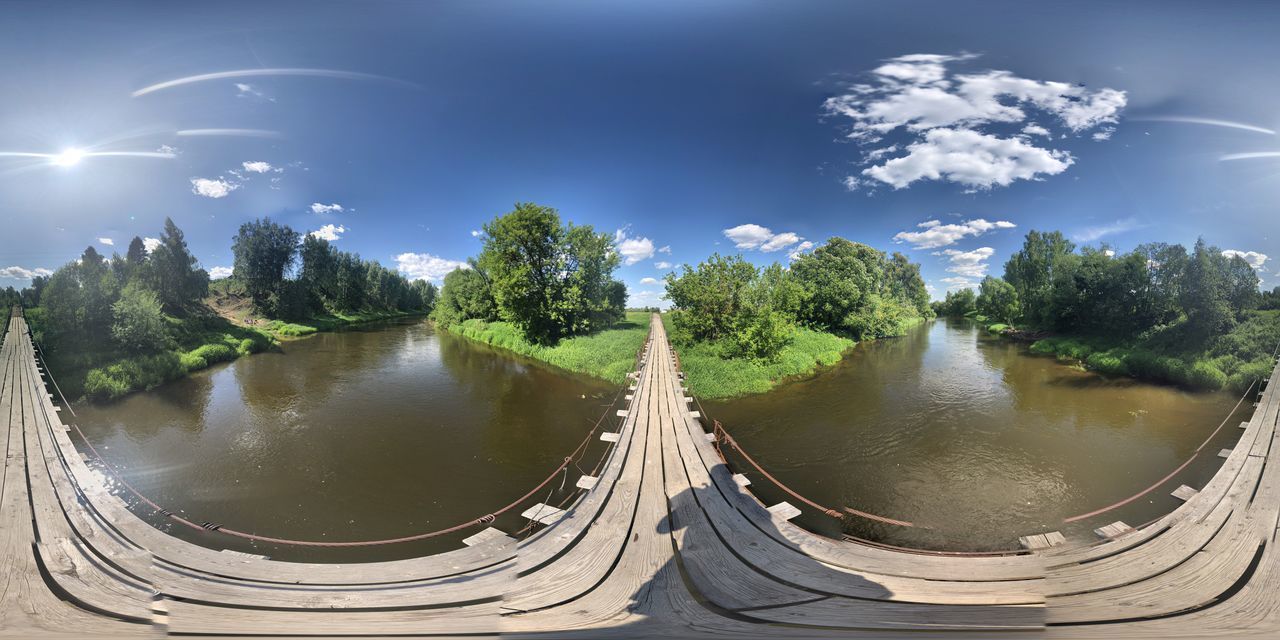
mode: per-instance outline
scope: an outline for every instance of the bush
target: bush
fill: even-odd
[[[1097,352],[1090,355],[1086,360],[1086,366],[1091,370],[1108,375],[1129,375],[1129,370],[1122,353],[1114,351],[1108,351],[1106,352]]]
[[[187,372],[198,370],[219,362],[233,360],[240,354],[227,344],[217,343],[203,345],[190,352],[184,353],[179,356],[183,369]]]
[[[1220,370],[1208,362],[1201,361],[1194,364],[1189,368],[1187,384],[1193,388],[1209,390],[1217,390],[1223,388],[1227,382],[1227,376]]]
[[[112,314],[113,320],[111,328],[112,338],[123,348],[138,353],[150,353],[162,350],[171,344],[158,295],[150,290],[132,284],[124,289],[119,299],[112,306]]]
[[[169,352],[159,354],[140,356],[119,361],[104,367],[91,369],[86,376],[85,394],[94,399],[116,399],[133,390],[142,389],[150,390],[163,383],[181,376],[185,370],[179,355]]]

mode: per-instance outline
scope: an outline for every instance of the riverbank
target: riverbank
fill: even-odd
[[[186,317],[165,316],[166,328],[170,338],[170,347],[155,353],[131,355],[112,345],[105,349],[66,354],[47,353],[48,364],[69,399],[86,398],[97,401],[113,401],[136,391],[150,390],[160,385],[216,364],[278,347],[281,342],[364,323],[423,315],[403,312],[365,312],[316,316],[300,322],[288,322],[226,313],[227,308],[211,296],[201,308],[194,310]],[[40,308],[26,310],[27,318],[37,339],[41,338],[43,314]]]
[[[1256,379],[1269,377],[1274,365],[1273,354],[1280,337],[1280,310],[1247,311],[1243,320],[1225,334],[1199,341],[1186,337],[1183,325],[1177,324],[1154,331],[1130,341],[1122,341],[1106,336],[1081,336],[1057,335],[1033,340],[1029,349],[1033,354],[1053,356],[1063,361],[1076,363],[1088,370],[1111,376],[1125,376],[1143,380],[1172,384],[1195,390],[1228,390],[1242,394]],[[992,325],[987,329],[1008,339],[1026,339],[1024,335],[1007,328]]]
[[[798,328],[791,342],[771,362],[747,358],[725,358],[715,344],[674,345],[691,395],[707,399],[722,399],[766,392],[784,380],[811,375],[821,368],[837,364],[856,342],[848,338],[804,328]]]
[[[627,311],[625,320],[608,329],[589,335],[564,339],[554,346],[539,346],[528,342],[514,326],[507,322],[487,322],[477,319],[470,319],[451,326],[438,328],[475,341],[501,348],[573,372],[600,378],[621,385],[626,379],[626,374],[634,368],[637,354],[643,346],[649,331],[650,313],[646,311]]]

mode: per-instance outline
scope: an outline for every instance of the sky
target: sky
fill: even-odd
[[[614,236],[633,305],[661,304],[663,274],[714,253],[741,255],[759,265],[787,261],[836,235],[917,261],[934,297],[996,274],[1028,230],[1059,230],[1078,243],[1124,251],[1149,240],[1192,244],[1198,237],[1255,263],[1266,288],[1280,285],[1280,135],[1280,5],[1269,3],[692,2],[447,2],[99,3],[5,2],[0,9],[0,235],[0,286],[18,286],[78,257],[86,246],[123,253],[132,237],[157,238],[166,216],[174,218],[203,267],[217,277],[230,272],[230,240],[242,222],[266,216],[418,278],[438,279],[481,249],[480,226],[522,201],[556,207],[564,218]]]

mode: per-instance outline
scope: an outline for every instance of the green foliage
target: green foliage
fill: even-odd
[[[534,344],[525,339],[521,331],[511,323],[500,321],[488,322],[478,319],[471,319],[448,327],[449,331],[473,340],[499,347],[574,372],[594,376],[618,384],[625,382],[627,373],[633,369],[636,357],[648,334],[650,313],[642,311],[626,312],[625,320],[611,328],[588,335],[565,338],[553,346]]]
[[[745,261],[739,256],[724,257],[714,254],[694,268],[684,264],[682,275],[669,274],[666,278],[666,297],[682,312],[672,317],[675,334],[699,341],[715,341],[735,335],[743,317],[752,314],[747,309],[760,301],[749,299],[748,292],[759,275],[755,266]]]
[[[123,290],[118,300],[112,305],[113,321],[111,328],[112,337],[121,348],[139,353],[151,353],[167,348],[170,342],[159,297],[156,293],[132,283]]]
[[[272,222],[268,217],[242,224],[233,240],[232,250],[234,255],[233,273],[235,278],[243,283],[257,309],[272,313],[271,298],[276,292],[286,273],[295,262],[300,234],[289,227]]]
[[[774,358],[766,360],[752,357],[728,357],[717,343],[701,342],[677,342],[675,346],[691,393],[703,398],[725,398],[767,391],[787,379],[811,374],[822,366],[830,366],[840,361],[844,352],[855,344],[850,339],[806,328],[798,328],[794,333],[791,340]],[[672,314],[665,314],[664,320],[671,329]]]
[[[934,310],[937,316],[956,318],[968,317],[976,313],[977,309],[976,301],[977,295],[973,289],[966,288],[955,291],[948,291],[944,300],[934,303]]]
[[[447,328],[459,324],[468,319],[476,319],[484,321],[497,320],[496,304],[491,293],[488,280],[480,270],[475,268],[458,268],[446,275],[440,295],[431,314],[432,319],[440,326]]]
[[[207,295],[209,280],[207,272],[197,267],[197,260],[189,251],[182,232],[170,218],[166,218],[159,242],[144,260],[138,260],[131,242],[130,258],[124,262],[126,273],[137,272],[158,297],[165,309],[174,313],[179,313],[197,303]]]
[[[977,311],[988,318],[1000,320],[1007,324],[1011,324],[1019,316],[1020,310],[1019,296],[1013,285],[1001,279],[988,276],[981,281],[980,290],[975,302]]]
[[[124,359],[104,367],[89,370],[84,383],[84,393],[91,398],[101,400],[114,400],[133,390],[140,389],[152,389],[185,373],[182,362],[177,354],[170,352],[163,352],[158,354],[138,356]]]
[[[526,339],[536,344],[553,344],[564,337],[600,330],[622,318],[625,306],[625,287],[611,278],[621,260],[608,234],[598,234],[589,226],[563,225],[555,209],[531,203],[517,203],[514,210],[487,223],[484,228],[484,247],[475,265],[486,280],[499,315],[519,328]],[[452,310],[443,314],[455,321]]]
[[[874,338],[878,336],[862,332],[864,328],[876,324],[860,318],[875,304],[868,297],[878,294],[884,286],[885,261],[884,254],[866,245],[841,238],[832,238],[811,253],[802,255],[791,264],[791,273],[806,292],[804,308],[799,318],[802,323],[816,329],[847,332],[856,339]]]
[[[1056,272],[1061,268],[1063,259],[1074,251],[1075,246],[1059,232],[1043,233],[1033,230],[1026,236],[1022,250],[1012,255],[1004,267],[1004,280],[1012,285],[1026,312],[1025,322],[1034,326],[1051,326],[1054,315],[1054,309],[1051,303]],[[1000,318],[1008,321],[1014,318]]]

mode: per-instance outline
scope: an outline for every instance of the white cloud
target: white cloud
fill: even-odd
[[[950,249],[934,253],[936,255],[948,256],[950,265],[945,271],[961,276],[973,278],[981,278],[986,276],[989,266],[987,262],[994,253],[994,249],[990,247],[984,247],[969,251],[962,251]]]
[[[626,228],[615,231],[615,246],[618,252],[623,258],[624,264],[631,265],[652,257],[655,252],[655,244],[647,237],[629,237]]]
[[[481,236],[483,232],[479,230],[470,230],[470,235],[475,238],[477,238]]]
[[[311,231],[308,235],[331,242],[335,242],[340,239],[342,234],[348,230],[343,226],[331,224],[325,224],[319,230]]]
[[[114,246],[114,241],[112,238],[104,237],[100,237],[96,239],[98,243],[109,246]]]
[[[669,269],[673,267],[672,263],[665,261],[659,261],[654,263],[655,268],[662,270]]]
[[[666,292],[658,290],[643,290],[633,291],[629,289],[627,307],[657,307],[665,309],[669,307],[669,302],[662,300]]]
[[[657,284],[660,282],[656,278],[650,277],[645,277],[640,280],[640,284],[647,285]]]
[[[1126,218],[1107,224],[1088,227],[1072,235],[1074,239],[1083,242],[1091,242],[1106,236],[1138,229],[1142,228],[1147,225],[1139,224],[1134,218]]]
[[[1092,134],[1091,138],[1095,141],[1106,141],[1111,138],[1115,131],[1115,127],[1109,127]]]
[[[264,93],[257,89],[254,85],[246,83],[235,83],[238,98],[250,98],[265,99],[274,103],[275,100],[266,96]]]
[[[1016,224],[1006,221],[998,221],[992,222],[979,218],[956,224],[943,224],[938,220],[928,220],[917,225],[923,231],[905,231],[895,234],[893,241],[900,243],[905,242],[917,249],[928,249],[949,246],[968,236],[979,236],[996,229],[1014,228]]]
[[[977,286],[978,282],[965,277],[947,277],[940,280],[947,285],[947,290],[954,290],[966,288],[971,288]]]
[[[274,168],[270,163],[263,161],[246,161],[242,163],[243,170],[261,174],[270,172],[274,170],[279,171],[279,169]]]
[[[968,129],[937,128],[927,132],[921,140],[905,147],[908,154],[862,170],[863,175],[901,189],[920,179],[952,181],[976,189],[989,189],[995,185],[1006,186],[1019,179],[1036,179],[1040,174],[1055,175],[1066,170],[1074,161],[1069,152],[1040,149],[1019,138],[1001,138]]]
[[[398,270],[411,280],[440,280],[451,271],[460,268],[465,269],[470,268],[466,262],[450,260],[425,253],[402,253],[394,257]]]
[[[30,280],[38,276],[49,276],[54,272],[45,268],[37,268],[29,269],[18,266],[11,266],[0,268],[0,279]]]
[[[889,159],[886,163],[864,169],[860,174],[901,188],[918,179],[955,181],[977,189],[1007,185],[1016,180],[1059,173],[1071,165],[1071,156],[1064,151],[1041,148],[1030,144],[1031,136],[1053,139],[1050,125],[1075,136],[1097,126],[1114,124],[1127,101],[1125,92],[1109,88],[1092,91],[1078,84],[1021,78],[1007,71],[994,70],[954,75],[947,66],[978,57],[974,55],[914,54],[891,59],[872,71],[870,82],[852,85],[844,93],[827,99],[823,106],[828,115],[846,119],[850,124],[848,138],[869,145],[881,145],[866,152],[862,161],[871,164],[898,152],[898,143],[883,145],[887,135],[902,135],[912,143],[906,145],[908,156]],[[995,128],[1021,123],[1022,136],[1009,137]],[[849,175],[844,184],[851,190],[865,185],[865,179]],[[889,168],[888,163],[911,158],[906,167]],[[1095,139],[1105,139],[1113,129],[1109,127],[1095,134]],[[945,140],[932,135],[938,131],[949,131]],[[955,153],[955,158],[937,157]]]
[[[769,228],[754,224],[744,224],[735,227],[723,230],[724,235],[735,243],[735,248],[747,250],[758,249],[764,252],[772,252],[781,250],[802,241],[803,238],[792,232],[787,232],[775,234]]]
[[[173,156],[179,155],[182,151],[178,148],[167,144],[161,144],[156,150],[157,153],[160,153]]]
[[[1262,272],[1266,272],[1265,264],[1269,259],[1268,255],[1253,251],[1245,251],[1230,249],[1222,251],[1222,255],[1229,258],[1234,257],[1240,257],[1250,264],[1256,271]]]
[[[155,250],[161,243],[161,242],[158,238],[146,237],[143,240],[144,247],[147,253],[149,254]]]
[[[790,251],[788,253],[788,258],[791,262],[797,259],[804,253],[814,247],[814,243],[810,241],[804,241],[797,245]]]
[[[211,279],[221,279],[229,277],[234,273],[232,267],[218,266],[209,270],[209,275]]]
[[[230,182],[223,178],[212,179],[200,178],[191,178],[192,192],[197,195],[215,199],[225,197],[241,186],[236,183]]]
[[[671,253],[671,248],[668,244],[657,249],[657,253],[662,253],[670,255]]]
[[[338,213],[345,211],[344,207],[337,203],[328,204],[328,205],[317,202],[310,204],[310,211],[315,214]]]

